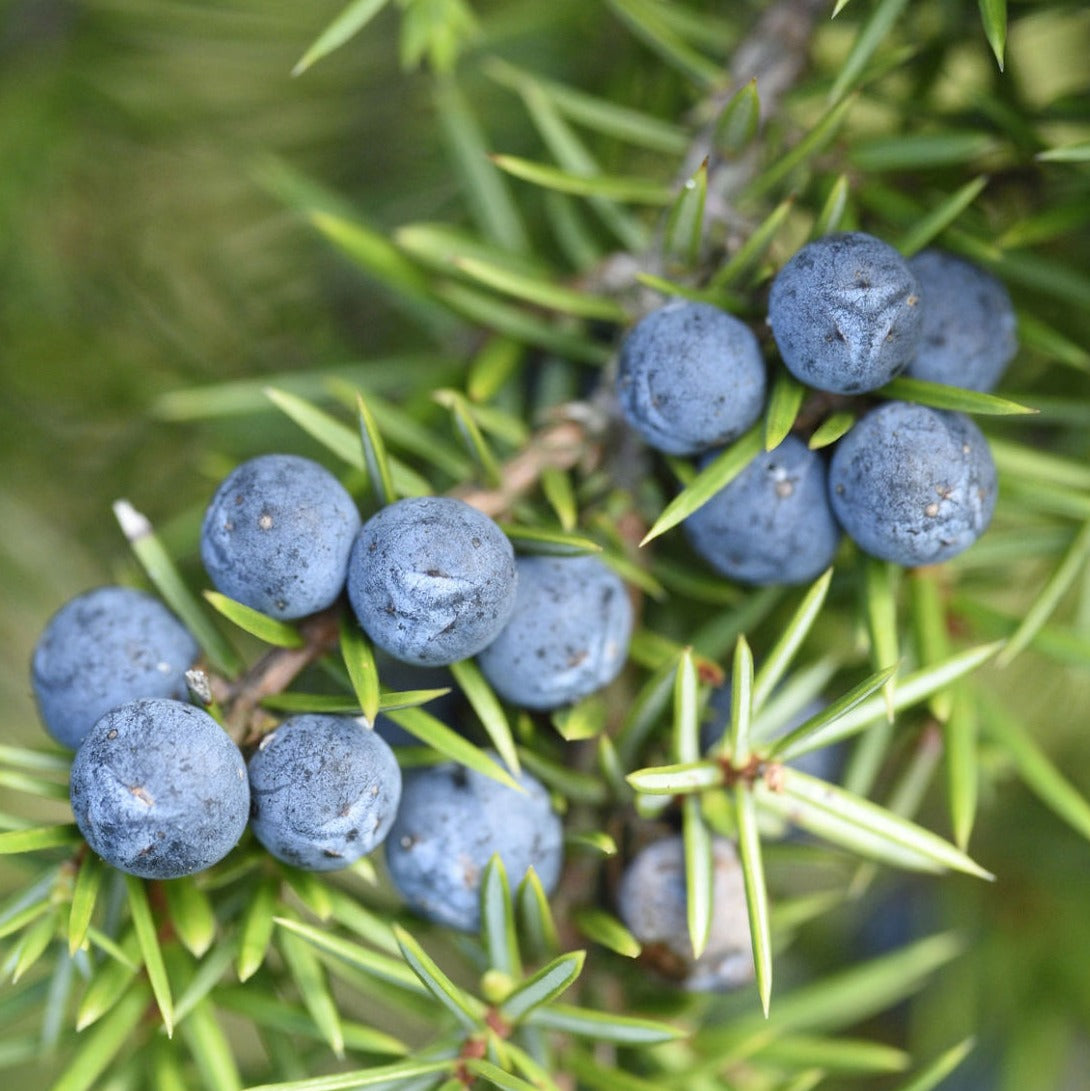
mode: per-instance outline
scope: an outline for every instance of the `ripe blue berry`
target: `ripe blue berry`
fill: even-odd
[[[626,867],[618,888],[617,905],[621,919],[643,946],[645,959],[663,975],[675,979],[689,991],[721,991],[736,988],[749,982],[755,976],[743,876],[733,844],[722,837],[713,837],[713,902],[710,934],[704,953],[695,959],[688,932],[684,842],[679,835],[649,843]]]
[[[858,232],[825,236],[801,248],[776,275],[771,288],[768,319],[785,365],[793,375],[816,389],[846,394],[860,393],[880,387],[905,369],[915,353],[921,326],[915,277],[904,259],[891,246],[867,234]]]
[[[757,340],[744,323],[710,304],[676,301],[648,314],[633,328],[622,346],[617,388],[621,407],[628,421],[652,447],[672,455],[690,455],[731,441],[757,420],[763,408],[766,389],[766,370]]]
[[[524,792],[517,792],[481,774],[451,762],[406,773],[398,815],[386,843],[386,862],[392,881],[410,907],[424,917],[462,931],[476,931],[480,923],[479,892],[482,871],[494,853],[500,854],[512,888],[519,883],[529,867],[533,866],[547,894],[554,889],[559,878],[563,851],[562,825],[543,786],[525,771],[517,778]]]
[[[32,657],[32,684],[42,720],[49,734],[63,745],[76,749],[96,721],[109,710],[138,698],[163,697],[183,698],[187,693],[185,674],[197,658],[200,650],[190,633],[156,598],[130,587],[110,586],[93,589],[69,601],[53,615],[39,639]]]
[[[402,499],[380,510],[363,525],[351,555],[347,584],[349,597],[361,626],[375,643],[398,659],[420,666],[442,666],[473,656],[493,640],[509,618],[515,602],[517,573],[512,545],[495,522],[460,500],[440,496]]]
[[[169,698],[130,701],[102,716],[87,735],[71,766],[70,797],[77,824],[92,850],[111,865],[130,874],[151,879],[169,879],[200,872],[222,859],[236,845],[246,826],[250,800],[245,763],[239,749],[217,722],[201,709]]]
[[[221,593],[278,619],[297,619],[330,606],[344,587],[348,558],[360,521],[354,502],[335,477],[317,462],[293,455],[273,454],[257,457],[240,465],[221,483],[205,514],[201,535],[201,557],[212,582]]]
[[[394,820],[401,791],[401,771],[388,744],[374,732],[345,716],[307,714],[289,718],[265,737],[249,762],[252,831],[261,843],[278,859],[305,870],[321,871],[343,869],[384,841]]]
[[[593,556],[555,557],[536,556],[518,559],[518,589],[514,612],[499,636],[477,656],[480,669],[499,694],[513,703],[534,710],[553,709],[593,693],[613,680],[624,665],[632,628],[632,609],[622,581],[611,569]]]
[[[921,566],[945,561],[964,550],[982,534],[990,522],[997,496],[997,475],[987,442],[975,424],[964,415],[893,400],[870,412],[838,443],[830,464],[830,494],[834,512],[848,535],[868,554],[905,566]]]
[[[909,265],[918,283],[922,328],[918,349],[906,373],[915,378],[985,392],[993,390],[1017,351],[1016,319],[1010,298],[1002,283],[985,270],[966,260],[935,250],[925,250],[910,259]]]
[[[825,460],[795,436],[788,436],[777,448],[756,457],[729,484],[683,522],[683,528],[694,549],[718,571],[729,578],[748,584],[796,584],[814,579],[831,564],[841,535],[828,500]]]

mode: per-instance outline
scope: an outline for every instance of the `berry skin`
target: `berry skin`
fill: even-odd
[[[478,773],[451,762],[406,773],[398,815],[386,843],[386,863],[393,883],[414,912],[434,921],[465,932],[477,931],[480,922],[479,893],[481,874],[493,854],[500,853],[511,887],[515,888],[532,865],[547,893],[551,893],[559,880],[563,850],[562,825],[543,786],[525,771],[517,779],[525,793],[520,793]]]
[[[713,837],[713,900],[711,930],[704,953],[695,960],[689,938],[683,837],[672,836],[647,844],[626,867],[618,887],[617,904],[621,919],[644,947],[643,958],[660,973],[679,982],[689,991],[723,991],[740,987],[753,979],[754,969],[743,876],[733,844],[724,838]]]
[[[892,400],[869,413],[838,443],[830,464],[830,496],[834,511],[847,534],[865,551],[881,559],[912,567],[933,564],[952,558],[973,543],[988,527],[997,497],[997,475],[987,442],[977,426],[965,415]]]
[[[214,585],[221,593],[277,619],[296,619],[330,607],[344,586],[349,554],[361,521],[352,498],[329,471],[312,460],[293,455],[269,454],[241,463],[220,485],[206,511],[201,533],[201,558]]]
[[[402,499],[380,510],[363,525],[352,552],[348,572],[348,594],[360,624],[374,642],[395,658],[419,666],[443,666],[475,655],[498,635],[510,616],[515,603],[517,572],[513,550],[498,524],[460,500],[441,496]]]
[[[87,735],[71,766],[70,797],[77,824],[92,850],[114,867],[133,875],[150,879],[169,879],[200,872],[221,860],[236,845],[246,826],[250,801],[245,762],[237,746],[215,720],[200,708],[167,698],[130,701],[102,716]]]
[[[477,656],[481,670],[499,694],[516,705],[535,710],[553,709],[593,693],[613,680],[624,666],[633,624],[632,609],[622,581],[611,569],[593,556],[557,557],[536,556],[518,559],[519,582],[514,612],[499,636]]]
[[[800,380],[817,389],[852,395],[878,388],[905,370],[916,352],[921,326],[916,280],[906,261],[891,246],[863,232],[832,234],[805,245],[776,275],[770,293],[768,320],[785,366]]]
[[[42,720],[49,734],[64,746],[76,749],[97,720],[111,709],[139,698],[162,697],[184,698],[187,692],[185,673],[199,656],[199,648],[191,634],[159,600],[146,593],[128,587],[106,586],[83,593],[62,606],[51,618],[36,645],[31,662],[32,685]]]
[[[256,837],[273,856],[293,866],[313,871],[337,870],[348,866],[383,842],[395,818],[401,791],[401,772],[392,751],[381,737],[349,717],[308,714],[292,717],[264,737],[249,763],[251,826]]]
[[[648,314],[630,332],[621,349],[617,390],[623,414],[649,445],[668,454],[689,455],[732,441],[758,419],[765,401],[766,369],[756,337],[744,323],[710,304],[676,301]]]
[[[788,436],[778,447],[753,459],[728,485],[682,523],[691,546],[720,573],[739,582],[756,585],[804,583],[814,579],[832,563],[841,534],[829,504],[825,460],[796,437]]]
[[[941,251],[925,250],[910,259],[909,264],[918,282],[922,328],[917,352],[907,370],[908,375],[915,378],[985,392],[993,391],[1017,351],[1016,319],[1009,295],[1001,282],[979,266]]]

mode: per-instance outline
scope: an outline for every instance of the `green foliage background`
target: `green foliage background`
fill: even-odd
[[[363,273],[309,222],[315,208],[346,215],[387,234],[406,223],[428,221],[495,229],[450,165],[448,136],[437,122],[435,79],[428,67],[402,67],[403,15],[391,5],[361,34],[293,80],[289,71],[341,5],[249,0],[188,4],[147,0],[11,0],[0,11],[0,567],[4,742],[40,745],[25,664],[48,614],[80,589],[137,572],[108,510],[123,495],[151,517],[196,587],[196,522],[216,479],[237,459],[264,449],[322,450],[278,413],[183,419],[174,393],[234,379],[320,371],[397,358],[353,373],[365,383],[444,353],[455,376],[477,344],[464,324],[439,343],[373,267]],[[834,22],[820,17],[808,47],[809,66],[765,130],[763,149],[787,149],[825,114],[829,92],[866,23],[878,9],[898,16],[880,40],[846,124],[810,166],[746,206],[741,239],[794,187],[797,205],[745,287],[757,301],[763,276],[802,242],[835,176],[850,179],[849,217],[895,242],[974,177],[989,182],[941,241],[971,251],[982,242],[1033,327],[1001,393],[1043,410],[1037,420],[987,421],[989,434],[1086,465],[1090,366],[1090,186],[1085,152],[1068,162],[1041,162],[1041,151],[1084,144],[1090,134],[1090,14],[1079,2],[1010,3],[1003,73],[998,72],[975,3],[926,0],[902,6],[854,0]],[[915,909],[910,936],[955,927],[969,947],[911,1001],[854,1032],[905,1047],[920,1064],[975,1033],[981,1088],[990,1062],[1004,1091],[1085,1087],[1089,1065],[1090,850],[1082,836],[1022,784],[1009,751],[987,736],[979,746],[980,808],[970,850],[999,880],[884,878],[866,897],[806,926],[778,967],[777,992],[856,962],[882,921]],[[679,125],[690,125],[707,93],[626,28],[614,5],[574,0],[475,3],[480,35],[467,41],[457,75],[492,150],[545,162],[548,156],[519,98],[480,65],[486,54]],[[1090,578],[1082,567],[1063,595],[1047,632],[1003,671],[987,666],[980,677],[1084,798],[1089,795]],[[970,618],[979,639],[1005,635],[1037,599],[1087,512],[1085,480],[1049,482],[1060,498],[1030,503],[1034,481],[1022,473],[992,535],[1010,548],[1004,567],[967,571],[966,585],[993,613]],[[726,57],[767,5],[693,3],[671,7],[696,13],[707,36],[694,47],[710,66]],[[587,139],[605,172],[672,184],[679,158],[592,133]],[[557,269],[570,271],[570,253],[551,239],[542,191],[510,180],[504,186],[535,228],[534,246]],[[0,811],[66,822],[65,805],[10,792]],[[12,1070],[18,1087],[49,1087],[64,1054]],[[940,775],[919,817],[930,828],[950,832]],[[835,603],[833,629],[865,647],[850,601]],[[30,882],[25,860],[0,866],[0,894]],[[862,1077],[850,1086],[901,1087],[907,1077]],[[240,1024],[237,1043],[244,1058],[257,1050]],[[418,399],[412,410],[432,424],[437,416]],[[655,210],[635,209],[637,222],[655,224]],[[755,997],[726,1006],[752,1015]]]

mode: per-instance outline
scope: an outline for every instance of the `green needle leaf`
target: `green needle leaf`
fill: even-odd
[[[741,472],[764,448],[764,428],[761,423],[752,428],[716,457],[669,503],[640,543],[642,547],[683,521],[710,500]]]
[[[847,58],[840,67],[837,77],[829,93],[829,102],[837,102],[855,86],[874,53],[887,38],[893,26],[904,10],[908,0],[880,0],[870,17],[862,27]]]
[[[384,1091],[389,1091],[398,1084],[451,1071],[457,1062],[451,1058],[437,1061],[405,1061],[383,1066],[372,1066],[365,1069],[319,1077],[251,1087],[247,1091],[354,1091],[358,1088],[381,1086]]]
[[[207,998],[194,1006],[185,1020],[180,1023],[180,1028],[188,1050],[203,1078],[204,1086],[211,1091],[242,1091],[242,1083],[230,1042],[219,1024],[215,1007]]]
[[[70,956],[74,954],[86,942],[87,931],[93,916],[105,869],[98,859],[92,853],[88,852],[83,855],[76,878],[69,915],[68,938]]]
[[[734,654],[732,674],[730,740],[731,761],[734,768],[741,768],[749,759],[749,732],[752,713],[753,661],[752,653],[744,636],[739,636]]]
[[[299,996],[325,1041],[338,1058],[344,1058],[344,1039],[339,1009],[331,993],[321,964],[309,945],[292,929],[282,929],[278,934],[278,945]]]
[[[456,986],[405,929],[394,924],[394,932],[403,956],[410,967],[425,987],[457,1020],[470,1033],[482,1029],[485,1010],[481,1002]]]
[[[767,252],[794,206],[794,197],[789,197],[778,205],[749,236],[744,243],[718,271],[711,281],[711,287],[717,292],[740,284],[747,287],[748,280],[745,276]]]
[[[761,711],[791,664],[799,648],[805,640],[823,607],[834,571],[830,567],[809,587],[794,614],[783,629],[776,643],[766,657],[753,682],[752,695],[752,708],[754,715]]]
[[[738,832],[738,848],[744,883],[757,986],[764,1014],[769,1015],[772,981],[772,954],[770,912],[764,873],[755,802],[752,793],[742,787],[734,791],[735,815]]]
[[[361,393],[357,392],[357,408],[363,457],[374,497],[380,507],[394,502],[397,498],[384,440],[377,424],[374,414]]]
[[[517,751],[509,722],[496,695],[473,660],[464,660],[452,664],[449,668],[459,687],[480,719],[491,742],[513,775],[518,777],[520,766]]]
[[[522,926],[520,935],[528,940],[537,955],[552,955],[560,946],[558,934],[547,895],[535,870],[531,865],[518,887],[516,898],[520,922]]]
[[[145,1014],[150,993],[146,987],[141,982],[126,993],[92,1032],[85,1036],[63,1072],[52,1085],[51,1091],[93,1091],[100,1075],[115,1063],[125,1044],[133,1039]]]
[[[240,628],[268,644],[285,648],[298,648],[303,646],[305,641],[294,626],[268,616],[217,591],[205,590],[202,595],[214,609]]]
[[[704,212],[707,190],[707,160],[705,160],[692,177],[685,182],[668,215],[664,233],[663,248],[666,254],[683,265],[691,267],[698,259],[703,232]]]
[[[340,619],[340,647],[343,660],[360,707],[369,724],[373,724],[382,705],[378,674],[372,649],[363,631],[349,611],[344,611]]]
[[[896,584],[900,569],[890,563],[862,554],[864,605],[871,645],[871,663],[877,671],[885,664],[896,663],[901,658],[897,622]],[[891,724],[894,718],[894,701],[895,691],[894,676],[890,674],[882,689],[886,704],[886,718]]]
[[[168,1037],[173,1034],[173,1000],[155,924],[151,911],[144,882],[136,877],[124,875],[125,883],[133,925],[145,967]]]
[[[678,661],[674,681],[674,751],[680,763],[697,763],[700,758],[698,673],[691,648],[684,648]]]
[[[823,713],[773,744],[772,750],[778,760],[788,761],[806,752],[832,743],[853,734],[884,714],[884,698],[869,696],[884,683],[888,672],[883,671],[862,683],[849,694],[829,706]],[[976,669],[999,652],[1005,642],[999,641],[958,653],[939,663],[923,667],[899,680],[894,699],[894,710],[899,712],[916,704]],[[815,729],[819,721],[825,725],[819,730]]]
[[[996,59],[1000,71],[1004,71],[1004,60],[1007,26],[1007,0],[979,0],[979,8],[986,37]]]
[[[523,790],[507,771],[478,747],[430,714],[418,707],[390,711],[386,713],[392,721],[441,754],[516,791]]]
[[[685,863],[687,927],[695,958],[699,959],[705,950],[710,933],[713,907],[713,858],[711,834],[702,817],[700,796],[689,795],[682,800],[682,821]]]
[[[434,101],[441,128],[460,184],[459,188],[470,210],[474,221],[489,240],[509,252],[523,253],[529,249],[528,232],[517,203],[512,197],[507,181],[489,160],[487,136],[454,75],[445,73],[434,81]]]
[[[1082,527],[1064,556],[1060,564],[1024,615],[1022,621],[999,656],[998,665],[1006,666],[1023,650],[1046,623],[1083,568],[1090,553],[1090,519]]]
[[[210,900],[194,879],[188,878],[179,881],[172,881],[164,884],[166,900],[174,930],[185,947],[199,960],[208,950],[216,937],[216,916]]]
[[[809,450],[817,450],[830,445],[844,436],[855,423],[856,415],[848,410],[831,414],[814,430],[808,442]]]
[[[828,812],[844,823],[850,824],[887,842],[893,847],[931,862],[940,868],[956,870],[985,879],[994,879],[993,875],[978,865],[953,845],[927,830],[865,799],[838,787],[802,773],[789,766],[783,768],[776,791],[781,792],[793,803]],[[761,788],[761,797],[766,799],[771,789]]]
[[[988,184],[988,176],[980,175],[963,186],[942,201],[923,217],[915,222],[910,230],[903,235],[897,247],[905,257],[910,257],[933,241],[939,234],[956,221],[963,211],[971,205]]]
[[[779,446],[792,430],[806,395],[806,388],[787,372],[781,369],[777,375],[770,393],[764,421],[764,449],[769,452]]]
[[[533,1010],[550,1002],[569,988],[582,972],[586,954],[583,950],[561,955],[536,972],[509,995],[499,1006],[500,1014],[510,1021],[517,1023]]]
[[[847,174],[841,174],[835,180],[811,230],[810,239],[816,239],[839,230],[846,210],[851,189],[851,183]]]
[[[362,971],[369,976],[412,993],[421,993],[423,989],[416,975],[408,969],[401,960],[366,948],[361,945],[295,920],[282,917],[274,917],[275,923],[281,928],[294,933],[319,950],[329,954]]]
[[[622,324],[628,321],[627,311],[608,297],[591,295],[561,286],[544,279],[533,278],[482,260],[468,257],[460,257],[454,259],[454,266],[469,277],[504,294],[545,309],[584,318],[597,319]]]
[[[514,917],[514,908],[507,876],[501,857],[493,853],[482,874],[480,892],[482,942],[488,954],[489,966],[513,978],[519,978],[522,974],[522,966]]]
[[[641,769],[627,775],[625,779],[637,791],[644,794],[668,796],[695,793],[722,786],[724,782],[723,767],[717,761],[697,761],[664,766]]]
[[[943,726],[948,792],[951,821],[955,842],[963,850],[967,847],[975,818],[978,793],[977,737],[978,725],[978,712],[972,689],[964,683],[954,688],[949,717]]]
[[[819,153],[833,140],[854,104],[857,96],[853,93],[834,104],[795,147],[779,157],[753,180],[745,191],[747,198],[756,198],[775,188],[799,167]]]
[[[126,500],[121,499],[113,504],[114,515],[135,556],[166,603],[193,635],[215,669],[232,677],[242,669],[242,663],[237,654],[211,622],[182,579],[174,563],[155,534],[149,521]]]
[[[266,387],[264,391],[267,398],[301,428],[349,466],[359,469],[365,469],[365,463],[359,439],[351,428],[297,395],[271,387]]]
[[[389,0],[352,0],[313,42],[291,71],[292,76],[299,76],[317,61],[335,50],[352,38],[385,7]]]
[[[932,1091],[939,1086],[946,1077],[955,1070],[971,1052],[975,1045],[975,1039],[971,1036],[942,1054],[911,1080],[900,1087],[897,1091]]]
[[[674,192],[670,187],[639,176],[621,177],[605,175],[581,175],[549,165],[510,155],[493,155],[492,160],[498,167],[514,176],[546,189],[587,197],[599,197],[626,203],[653,205],[665,205],[674,201]]]
[[[633,934],[612,914],[598,907],[585,907],[576,911],[573,916],[574,923],[584,937],[627,958],[636,958],[641,954],[642,946]]]
[[[527,1016],[527,1025],[591,1038],[599,1041],[630,1045],[649,1045],[675,1040],[685,1036],[686,1032],[661,1022],[559,1004],[552,1004],[536,1009]]]
[[[240,981],[245,982],[259,969],[264,962],[276,921],[279,887],[279,881],[271,876],[265,876],[258,884],[242,919],[237,964],[237,974]]]
[[[18,854],[74,845],[82,841],[82,836],[75,824],[68,824],[36,827],[24,830],[17,830],[0,833],[0,855]]]
[[[1040,153],[1036,157],[1039,161],[1048,162],[1062,162],[1078,163],[1090,161],[1090,140],[1085,140],[1068,145],[1052,148]]]
[[[753,78],[733,95],[716,122],[714,145],[719,154],[727,158],[736,156],[751,144],[757,133],[760,116],[760,104],[756,77]]]
[[[1083,837],[1090,840],[1090,804],[1061,773],[1023,724],[995,698],[985,694],[981,698],[981,726],[1003,749],[1012,762],[1019,776],[1030,790],[1048,807]]]
[[[877,393],[888,398],[913,402],[934,408],[983,415],[1019,415],[1034,414],[1038,411],[990,393],[979,392],[913,378],[898,377],[881,388]]]
[[[569,556],[602,552],[603,548],[599,543],[583,535],[549,527],[517,525],[505,522],[501,528],[519,552],[542,555]]]

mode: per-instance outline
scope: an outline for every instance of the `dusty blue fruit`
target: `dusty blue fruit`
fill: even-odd
[[[805,583],[815,578],[832,563],[841,534],[828,499],[825,460],[796,437],[788,436],[776,449],[756,456],[735,479],[683,522],[684,531],[693,548],[720,573],[739,582],[758,585]]]
[[[513,615],[495,640],[478,655],[478,664],[487,679],[502,697],[522,707],[538,710],[553,709],[587,696],[611,682],[624,666],[633,622],[631,605],[620,577],[594,556],[551,557],[537,556],[518,559],[518,591]]]
[[[201,532],[201,557],[214,586],[224,594],[277,619],[296,619],[330,606],[343,590],[350,551],[361,522],[352,498],[331,473],[314,461],[294,455],[272,454],[251,459],[237,467],[220,485],[206,511]]]
[[[351,554],[347,586],[349,597],[360,624],[375,643],[401,661],[422,666],[443,666],[473,656],[493,640],[509,619],[515,600],[518,577],[512,547],[497,523],[460,500],[442,496],[402,499],[380,510],[363,525]]]
[[[36,645],[31,662],[32,685],[44,725],[51,736],[65,746],[76,749],[95,722],[110,709],[142,697],[186,697],[185,674],[200,654],[196,641],[172,613],[155,597],[129,587],[106,586],[83,593],[62,606],[51,618]]]
[[[643,960],[663,975],[681,983],[689,991],[724,991],[745,985],[755,976],[742,871],[733,844],[722,837],[713,837],[713,902],[710,932],[706,948],[700,957],[695,959],[688,931],[684,844],[681,836],[672,836],[648,844],[630,861],[623,874],[617,891],[617,908],[624,923],[643,946]]]
[[[906,566],[935,564],[955,556],[976,541],[989,524],[997,497],[997,475],[987,442],[975,424],[964,415],[893,400],[870,412],[838,443],[830,464],[830,495],[833,509],[845,531],[863,550],[879,558]]]
[[[493,854],[499,853],[512,887],[516,887],[529,867],[533,866],[547,894],[553,891],[559,879],[563,853],[563,833],[560,818],[553,812],[548,793],[536,779],[524,771],[517,780],[525,792],[518,792],[476,772],[451,762],[406,773],[398,815],[386,843],[386,862],[392,881],[410,907],[419,915],[461,931],[476,931],[480,923],[479,894],[482,871]]]
[[[221,860],[236,845],[246,826],[250,800],[245,762],[237,746],[215,720],[200,708],[170,699],[148,699],[127,703],[103,715],[86,736],[71,766],[70,797],[77,824],[92,850],[114,867],[133,875],[151,879],[169,879],[200,872]]]
[[[852,395],[880,387],[904,370],[916,352],[922,325],[915,276],[899,253],[883,241],[862,232],[827,235],[801,248],[776,275],[770,293],[768,319],[784,364],[797,378],[816,389]]]
[[[709,304],[677,300],[647,315],[633,328],[622,346],[617,387],[620,404],[626,418],[651,446],[668,454],[689,455],[730,442],[757,420],[763,408],[766,389],[766,369],[757,340],[745,323]]]
[[[924,250],[910,259],[909,266],[917,279],[922,327],[917,351],[907,370],[909,377],[985,392],[993,390],[1017,351],[1016,317],[1009,295],[1001,282],[985,270],[968,261],[937,250]]]
[[[306,870],[323,871],[345,868],[384,841],[395,818],[401,791],[401,771],[389,746],[377,734],[349,717],[305,713],[288,719],[264,737],[249,763],[252,830],[271,855],[289,864]]]

